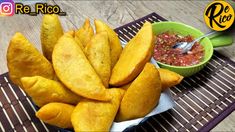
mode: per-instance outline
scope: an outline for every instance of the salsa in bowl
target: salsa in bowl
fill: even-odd
[[[190,35],[184,36],[179,35],[175,33],[166,32],[156,35],[156,38],[154,50],[154,59],[158,61],[169,65],[178,66],[191,66],[200,63],[200,62],[203,58],[204,54],[204,49],[202,45],[201,46],[199,42],[195,42],[191,50],[186,53],[182,54],[180,49],[176,48],[172,48],[176,43],[183,42],[192,42],[194,39],[194,37]]]
[[[212,43],[208,38],[204,38],[197,44],[194,46],[194,50],[196,45],[196,51],[197,57],[190,55],[182,59],[180,55],[176,55],[174,61],[174,56],[170,58],[172,59],[170,59],[166,57],[173,54],[170,52],[174,52],[173,56],[174,55],[178,52],[177,51],[166,50],[171,47],[169,46],[174,44],[173,43],[173,42],[167,46],[159,46],[155,45],[155,51],[154,56],[153,56],[159,65],[161,67],[175,72],[180,74],[185,77],[190,76],[196,73],[202,69],[210,59],[212,57],[213,53],[213,47]],[[168,37],[174,37],[174,41],[185,40],[191,41],[191,39],[197,38],[203,35],[203,33],[197,29],[195,28],[182,23],[176,22],[157,22],[152,24],[154,34],[156,37],[156,44],[159,40],[159,44],[160,43],[165,43],[160,41],[172,41],[173,39],[165,39]],[[181,63],[180,60],[182,60],[186,61]],[[161,51],[164,50],[165,47],[166,51]],[[195,60],[191,61],[193,60],[191,59],[197,59]],[[165,52],[167,51],[170,53]]]

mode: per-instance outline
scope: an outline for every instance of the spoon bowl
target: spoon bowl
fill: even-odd
[[[193,45],[197,42],[198,42],[203,38],[213,34],[218,33],[215,31],[213,31],[208,33],[204,35],[203,35],[198,38],[197,38],[191,42],[179,42],[177,43],[173,46],[171,47],[175,49],[177,48],[178,50],[179,48],[182,54],[185,53],[186,53],[192,49]]]

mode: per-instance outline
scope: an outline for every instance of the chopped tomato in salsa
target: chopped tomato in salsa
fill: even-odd
[[[189,35],[184,37],[173,33],[166,32],[156,36],[156,39],[154,51],[154,59],[160,62],[171,65],[178,66],[191,66],[199,63],[203,57],[204,55],[204,51],[203,46],[201,46],[197,41],[189,52],[188,50],[188,53],[184,54],[183,55],[180,51],[180,49],[173,49],[172,46],[176,44],[178,42],[191,42],[195,39],[193,37]]]

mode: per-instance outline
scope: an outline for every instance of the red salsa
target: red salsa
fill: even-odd
[[[154,51],[154,59],[160,62],[171,65],[178,66],[191,66],[199,63],[203,57],[204,55],[204,51],[203,46],[201,46],[197,41],[189,52],[188,50],[188,53],[184,54],[181,53],[179,49],[173,49],[172,46],[176,44],[178,42],[191,42],[195,39],[193,37],[189,35],[187,36],[182,36],[172,33],[166,32],[156,36],[156,39]]]

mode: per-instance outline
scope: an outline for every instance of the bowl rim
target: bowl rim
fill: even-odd
[[[210,60],[212,56],[214,51],[213,46],[211,40],[207,37],[203,38],[207,40],[211,43],[208,43],[211,45],[212,49],[212,51],[210,55],[204,60],[197,64],[190,66],[176,66],[163,63],[158,61],[154,59],[157,63],[166,67],[176,68],[179,69],[192,68],[201,66],[205,64]],[[162,21],[160,22],[156,22],[152,23],[152,27],[153,26],[161,24],[174,24],[184,26],[186,28],[188,28],[200,33],[203,35],[204,33],[197,29],[193,27],[186,24],[180,22],[168,21]],[[154,35],[156,35],[155,32]]]

